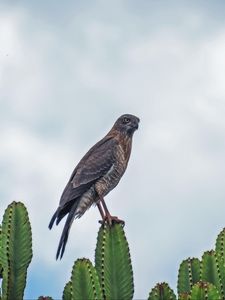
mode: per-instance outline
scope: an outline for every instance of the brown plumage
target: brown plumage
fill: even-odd
[[[71,176],[62,194],[59,205],[50,222],[49,227],[51,229],[56,219],[56,224],[58,225],[62,218],[68,214],[61,237],[56,256],[56,260],[59,256],[62,258],[68,238],[70,228],[74,219],[76,218],[80,218],[91,205],[95,203],[97,205],[102,217],[103,222],[108,222],[110,226],[114,222],[124,222],[116,217],[111,216],[104,201],[104,197],[118,184],[127,167],[131,151],[133,133],[138,128],[139,118],[132,115],[127,114],[119,117],[112,128],[105,137],[93,146],[80,161]]]

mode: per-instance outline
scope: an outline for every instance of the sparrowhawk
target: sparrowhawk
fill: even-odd
[[[119,117],[107,135],[92,147],[80,161],[74,170],[62,194],[59,205],[50,222],[49,227],[51,229],[56,219],[57,226],[64,216],[68,215],[64,227],[60,240],[56,256],[57,260],[59,256],[62,258],[68,238],[70,228],[74,219],[81,217],[92,204],[96,204],[101,214],[102,220],[110,225],[114,222],[123,222],[123,221],[111,215],[108,210],[105,203],[104,198],[119,182],[127,167],[131,151],[133,134],[138,128],[139,118],[130,114],[126,114]]]

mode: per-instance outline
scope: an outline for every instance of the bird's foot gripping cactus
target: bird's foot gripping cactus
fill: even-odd
[[[121,224],[123,227],[125,224],[125,222],[117,217],[118,216],[111,216],[110,214],[105,216],[104,216],[103,220],[99,220],[99,223],[102,225],[106,225],[108,224],[110,226],[117,224]]]

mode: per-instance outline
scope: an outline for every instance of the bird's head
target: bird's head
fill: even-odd
[[[140,120],[139,118],[133,115],[129,114],[125,114],[121,116],[120,116],[115,123],[113,127],[113,129],[117,130],[118,131],[129,135],[132,136],[133,134],[138,128]]]

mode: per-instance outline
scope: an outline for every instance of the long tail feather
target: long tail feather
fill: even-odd
[[[79,202],[77,200],[73,205],[67,217],[66,222],[64,226],[64,227],[60,240],[57,251],[56,256],[56,261],[60,255],[60,259],[61,259],[64,253],[66,244],[68,239],[70,228],[74,219],[77,207]]]
[[[56,218],[57,218],[58,214],[58,208],[52,217],[49,224],[48,228],[51,230]]]

